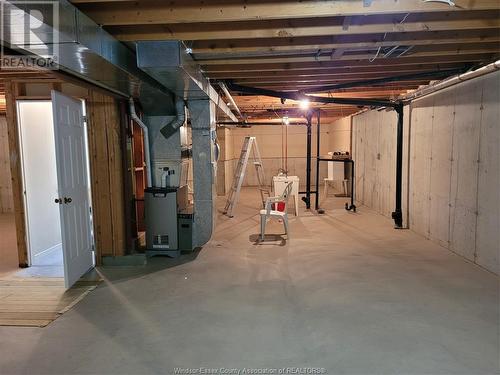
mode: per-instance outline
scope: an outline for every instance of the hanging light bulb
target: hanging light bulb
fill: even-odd
[[[305,110],[309,109],[309,103],[310,105],[309,99],[302,99],[299,104],[300,109]]]

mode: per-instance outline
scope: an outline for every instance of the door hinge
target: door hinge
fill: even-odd
[[[87,116],[82,116],[82,120],[85,122],[87,122],[88,118],[87,120]]]

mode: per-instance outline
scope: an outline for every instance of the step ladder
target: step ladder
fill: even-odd
[[[263,207],[265,207],[266,198],[270,196],[269,190],[265,184],[265,175],[259,149],[257,144],[256,137],[247,136],[244,140],[239,160],[233,178],[233,183],[229,192],[225,207],[223,213],[230,217],[233,217],[233,211],[238,201],[241,188],[250,156],[252,153],[253,163],[255,168]]]

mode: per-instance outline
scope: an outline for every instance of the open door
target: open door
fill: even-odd
[[[86,154],[85,129],[82,102],[74,100],[56,91],[52,91],[52,101],[58,184],[59,197],[56,201],[60,209],[63,255],[65,282],[66,289],[70,287],[93,266],[91,224],[90,215],[89,182]]]

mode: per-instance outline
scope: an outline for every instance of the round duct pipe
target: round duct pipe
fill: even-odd
[[[176,117],[169,123],[163,127],[160,131],[162,135],[166,138],[168,138],[174,134],[184,123],[186,119],[185,108],[185,103],[183,99],[179,97],[176,97],[175,107],[176,109]]]

